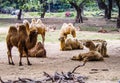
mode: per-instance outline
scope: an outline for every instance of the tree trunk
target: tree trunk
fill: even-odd
[[[104,11],[104,18],[107,18],[108,16],[108,9],[106,4],[104,4],[106,3],[101,0],[97,0],[98,5],[99,9],[103,9]]]
[[[43,11],[41,15],[41,18],[44,18],[46,11],[45,7],[44,6]]]
[[[104,10],[104,18],[108,18],[108,9],[107,6]]]
[[[22,9],[20,9],[20,10],[17,16],[18,16],[18,20],[21,20],[22,13]]]
[[[108,14],[107,18],[110,19],[111,19],[111,15],[112,7],[112,0],[108,0]]]
[[[75,23],[83,23],[82,15],[81,6],[81,5],[78,6],[77,4],[70,1],[69,3],[76,9],[77,14],[75,19]]]
[[[83,21],[81,13],[81,9],[79,7],[76,11],[77,13],[75,21],[77,23],[83,23]]]
[[[47,0],[39,0],[41,5],[42,4],[43,4],[41,16],[41,18],[44,18],[46,12],[47,6]]]
[[[120,1],[118,0],[116,0],[116,3],[118,7],[118,18],[120,18]]]

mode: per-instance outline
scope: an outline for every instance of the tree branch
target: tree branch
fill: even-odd
[[[76,11],[78,7],[77,4],[71,1],[69,1],[70,4],[75,7]]]
[[[80,8],[81,6],[82,5],[87,1],[85,0],[83,0],[79,5]]]
[[[74,73],[76,69],[80,67],[85,66],[85,65],[87,61],[83,61],[85,62],[81,65],[77,65],[79,66],[75,67],[71,73]]]

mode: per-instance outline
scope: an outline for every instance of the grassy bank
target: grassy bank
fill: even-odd
[[[77,38],[80,39],[99,39],[112,40],[120,40],[120,34],[118,33],[104,33],[106,34],[94,32],[82,31],[77,31]],[[50,42],[51,43],[56,43],[60,41],[58,41],[59,35],[59,30],[54,31],[56,32],[47,32],[46,35],[45,41],[46,43]],[[7,34],[2,34],[4,33],[0,34],[0,42],[3,41],[5,41],[6,35]],[[38,41],[42,41],[41,36],[40,34],[38,37]],[[68,37],[73,37],[70,35],[68,35]]]

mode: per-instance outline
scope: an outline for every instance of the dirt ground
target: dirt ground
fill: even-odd
[[[59,73],[63,71],[64,72],[72,71],[74,67],[78,66],[76,65],[82,64],[82,62],[76,61],[74,61],[70,60],[71,57],[80,53],[83,53],[89,50],[86,48],[84,48],[84,50],[63,51],[60,51],[59,48],[59,44],[57,43],[45,43],[45,47],[47,51],[47,58],[29,58],[31,63],[32,63],[32,66],[28,66],[26,63],[26,58],[23,58],[23,65],[25,66],[20,66],[18,65],[19,61],[19,54],[16,48],[13,48],[12,52],[13,56],[13,59],[15,63],[15,66],[9,65],[8,66],[7,53],[6,43],[4,42],[0,42],[0,77],[4,80],[14,80],[19,78],[17,77],[23,78],[40,79],[40,77],[43,77],[43,72],[45,71],[48,73],[52,75],[56,72],[60,72]],[[108,50],[108,55],[111,57],[107,58],[103,58],[106,60],[102,61],[87,62],[85,66],[83,67],[81,67],[76,70],[76,73],[81,75],[84,76],[88,77],[88,79],[84,81],[86,81],[86,83],[120,83],[119,80],[120,82],[120,40],[115,40],[111,41],[107,40],[108,44],[107,46]],[[90,33],[95,33],[93,32],[87,32],[81,31],[87,34]],[[3,33],[5,30],[5,32],[8,30],[4,29],[4,30],[2,29]],[[97,69],[97,71],[92,71],[92,69]],[[95,34],[97,34],[96,32]]]

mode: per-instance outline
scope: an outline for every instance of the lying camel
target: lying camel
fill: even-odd
[[[87,43],[83,44],[88,48],[89,48],[90,51],[96,51],[100,52],[103,57],[109,57],[107,53],[107,42],[104,40],[89,40],[85,42]],[[96,45],[94,44],[97,43]]]
[[[90,51],[86,53],[82,53],[81,55],[81,52],[78,56],[74,56],[70,59],[74,60],[85,61],[83,62],[92,61],[103,61],[104,60],[102,55],[97,51]]]
[[[42,43],[41,42],[37,42],[35,46],[36,47],[31,48],[33,49],[28,50],[28,53],[29,57],[41,57],[45,58],[46,56],[46,51]],[[24,57],[26,57],[25,53],[23,56]]]
[[[60,45],[60,50],[65,51],[63,50],[68,50],[79,49],[83,49],[84,48],[81,42],[80,42],[76,39],[75,38],[71,39],[72,38],[65,39],[65,37],[61,37],[60,39],[59,37]]]

